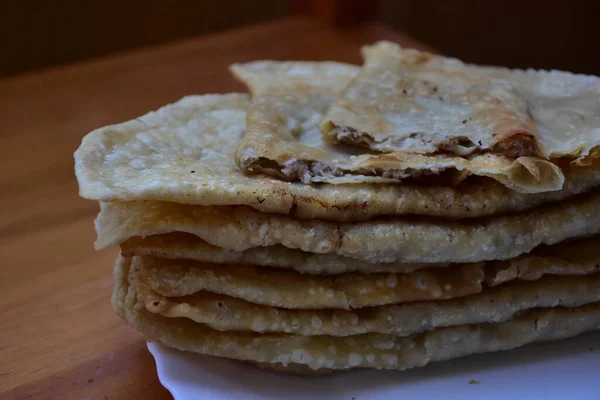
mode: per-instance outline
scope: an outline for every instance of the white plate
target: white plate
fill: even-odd
[[[148,343],[148,348],[155,358],[160,381],[172,394],[175,400],[208,399],[215,400],[277,400],[281,399],[342,400],[424,399],[463,400],[525,399],[548,400],[561,399],[600,400],[600,330],[565,341],[535,345],[507,352],[479,355],[405,371],[370,371],[366,370],[323,376],[301,377],[269,372],[238,362],[168,349],[155,343]]]

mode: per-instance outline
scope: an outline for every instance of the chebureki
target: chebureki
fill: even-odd
[[[316,254],[330,254],[375,263],[459,263],[509,259],[530,251],[542,244],[554,244],[569,238],[600,233],[600,190],[557,204],[553,204],[518,215],[500,216],[483,220],[470,220],[466,222],[412,219],[384,219],[368,221],[339,223],[327,221],[298,219],[283,215],[261,213],[249,207],[208,207],[162,202],[120,202],[102,203],[100,213],[95,223],[98,236],[96,243],[98,249],[121,243],[133,237],[179,232],[194,234],[211,245],[234,251],[244,251],[255,248],[281,245],[288,248]]]
[[[388,184],[308,185],[281,181],[265,175],[246,176],[236,164],[234,155],[246,125],[246,115],[249,104],[248,96],[244,94],[191,96],[131,121],[98,129],[86,136],[75,154],[75,170],[79,184],[80,194],[85,198],[103,201],[124,201],[139,200],[162,201],[209,206],[246,205],[262,212],[288,214],[302,218],[345,221],[364,220],[383,215],[421,215],[446,218],[471,218],[503,213],[524,211],[548,202],[559,201],[587,191],[600,184],[600,162],[592,160],[591,164],[568,166],[563,169],[566,179],[564,187],[558,191],[532,194],[517,193],[494,181],[467,180],[457,186]]]
[[[385,152],[397,150],[425,154],[444,152],[460,155],[468,155],[480,152],[500,154],[510,157],[535,157],[546,159],[565,157],[575,158],[588,156],[600,142],[600,117],[597,100],[600,93],[600,79],[592,76],[577,75],[558,71],[525,71],[494,67],[483,67],[465,64],[459,60],[401,47],[390,42],[382,42],[363,48],[365,63],[357,76],[327,113],[321,122],[327,140],[354,144]]]
[[[577,307],[600,300],[600,280],[598,274],[591,277],[548,277],[532,282],[519,282],[488,290],[476,295],[443,301],[415,302],[352,310],[326,309],[317,310],[277,308],[257,304],[233,297],[202,291],[187,296],[169,297],[159,294],[137,279],[134,280],[138,299],[148,311],[171,318],[187,318],[221,331],[283,332],[308,336],[315,335],[348,336],[366,333],[382,333],[403,336],[435,329],[440,327],[506,321],[522,312],[537,308],[562,306],[567,307]]]
[[[552,71],[521,71],[473,65],[383,42],[363,48],[363,67],[334,62],[260,61],[231,65],[232,74],[247,85],[250,93],[192,95],[134,120],[97,129],[85,137],[74,158],[81,196],[99,201],[102,208],[95,222],[97,249],[119,244],[121,251],[114,268],[115,286],[112,301],[115,312],[150,339],[181,350],[246,361],[264,368],[292,373],[322,373],[359,368],[406,369],[478,353],[513,349],[533,342],[565,339],[600,327],[600,151],[599,78]]]
[[[246,331],[218,331],[186,318],[168,318],[150,312],[139,302],[134,284],[128,270],[128,260],[118,260],[115,276],[116,282],[113,304],[114,310],[132,325],[150,338],[178,349],[216,356],[293,368],[295,364],[305,365],[314,370],[340,370],[358,368],[397,369],[402,370],[478,353],[512,349],[532,342],[565,339],[590,330],[600,329],[600,303],[596,302],[573,308],[560,307],[535,310],[505,322],[452,326],[407,336],[372,333],[343,337],[322,335],[306,336],[278,333],[262,334]]]
[[[350,67],[337,64],[256,62],[244,65],[234,65],[233,71],[249,88],[254,98],[248,111],[247,126],[236,155],[239,166],[243,171],[264,173],[281,179],[301,182],[352,183],[408,181],[426,181],[433,177],[433,182],[457,182],[473,174],[492,178],[515,190],[527,193],[543,192],[561,189],[564,183],[564,176],[559,167],[550,161],[528,155],[512,157],[499,153],[475,154],[469,157],[433,152],[426,153],[399,151],[384,154],[362,153],[355,147],[327,146],[322,140],[318,122],[329,117],[323,115],[331,107],[334,100],[350,80],[354,71]],[[425,119],[433,117],[422,115]],[[505,110],[494,110],[501,113]]]
[[[145,237],[134,237],[121,244],[121,254],[126,257],[141,256],[175,260],[181,259],[198,261],[221,266],[226,269],[238,266],[262,266],[272,268],[294,270],[301,273],[323,276],[353,273],[368,274],[381,273],[408,274],[421,269],[437,269],[448,267],[454,268],[458,264],[442,263],[435,264],[417,263],[373,263],[340,256],[309,253],[280,246],[261,247],[239,252],[228,250],[211,245],[194,235],[178,233],[160,235],[152,235]],[[486,274],[485,281],[487,285],[494,286],[513,279],[536,280],[547,274],[556,275],[584,275],[600,272],[600,235],[587,238],[566,241],[550,246],[539,246],[529,253],[505,261],[492,261],[485,263],[485,270],[494,272]]]

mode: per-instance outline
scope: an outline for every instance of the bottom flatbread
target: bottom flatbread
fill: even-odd
[[[222,357],[286,367],[302,365],[315,369],[343,370],[357,368],[395,369],[400,370],[426,365],[431,362],[442,361],[478,353],[507,350],[534,342],[563,339],[600,328],[600,303],[594,303],[578,308],[557,308],[536,310],[504,323],[489,323],[442,328],[429,332],[402,337],[373,333],[343,338],[330,336],[300,336],[284,334],[259,334],[251,332],[221,332],[184,318],[166,318],[149,312],[138,302],[135,287],[129,283],[129,260],[119,258],[115,270],[115,291],[113,295],[113,307],[128,323],[151,339],[181,350]]]

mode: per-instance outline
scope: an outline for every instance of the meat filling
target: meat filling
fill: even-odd
[[[293,159],[284,163],[280,173],[288,179],[294,181],[300,181],[305,184],[313,182],[313,177],[330,177],[328,178],[347,176],[358,176],[379,177],[401,181],[408,178],[413,179],[429,176],[436,175],[443,171],[442,169],[432,169],[428,170],[416,169],[401,169],[367,168],[362,168],[355,170],[347,170],[324,163],[320,162],[312,162]]]
[[[414,133],[405,138],[399,139],[387,138],[383,143],[387,142],[392,146],[399,149],[410,149],[411,141],[419,147],[428,147],[436,149],[440,152],[445,152],[462,156],[466,156],[478,151],[484,150],[468,138],[463,136],[455,137],[451,137],[443,141],[438,142],[434,142],[432,137],[422,134]],[[532,156],[536,154],[536,143],[533,137],[526,135],[516,134],[494,146],[491,150],[491,152],[503,154],[509,157],[516,158],[523,156]],[[340,142],[353,145],[370,148],[374,148],[377,143],[368,133],[356,131],[350,127],[336,127],[333,133]]]

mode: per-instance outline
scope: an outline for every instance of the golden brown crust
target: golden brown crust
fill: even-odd
[[[391,42],[380,42],[363,48],[364,66],[339,99],[328,111],[321,124],[328,142],[357,142],[374,150],[387,152],[399,150],[424,153],[447,152],[463,155],[479,152],[493,152],[510,157],[537,156],[546,159],[587,156],[600,142],[600,114],[596,101],[600,93],[600,78],[555,71],[522,71],[496,67],[484,67],[465,64],[459,60],[403,48]],[[340,131],[338,127],[354,133],[349,135]]]
[[[321,369],[344,370],[353,368],[404,369],[425,365],[429,363],[480,353],[512,349],[532,342],[565,339],[600,327],[600,302],[574,308],[542,309],[526,313],[512,320],[501,323],[466,325],[436,329],[429,332],[402,337],[373,333],[343,338],[328,336],[301,336],[285,334],[260,334],[249,332],[217,331],[185,318],[166,318],[149,312],[136,298],[136,287],[129,281],[124,288],[117,285],[114,304],[122,304],[120,311],[128,323],[151,339],[181,350],[259,363],[278,364],[285,366],[299,364],[317,370]]]
[[[283,246],[260,247],[238,252],[227,250],[211,245],[194,235],[177,232],[169,234],[132,238],[121,244],[121,252],[125,257],[140,256],[150,256],[174,259],[187,259],[220,265],[227,269],[232,265],[254,265],[294,270],[303,273],[318,275],[332,275],[358,272],[362,274],[383,273],[409,273],[426,268],[456,267],[456,264],[380,263],[372,263],[330,254],[324,255],[308,253],[295,249],[289,249]],[[485,283],[494,286],[513,279],[536,280],[546,274],[563,275],[583,275],[600,272],[600,255],[597,250],[600,246],[600,236],[596,235],[589,238],[570,240],[551,246],[540,246],[531,252],[509,260],[487,262],[484,267],[486,272]]]
[[[82,197],[105,201],[126,201],[137,200],[168,201],[209,206],[246,205],[263,212],[290,214],[302,218],[312,218],[343,221],[368,219],[380,215],[425,215],[446,218],[469,218],[530,209],[544,203],[562,200],[574,195],[585,192],[600,184],[600,163],[593,159],[589,165],[565,167],[566,183],[562,191],[533,194],[521,194],[493,181],[479,182],[473,181],[450,187],[435,185],[424,186],[389,184],[323,185],[316,186],[285,182],[262,176],[247,177],[238,169],[233,156],[245,126],[248,97],[241,94],[193,96],[131,121],[99,129],[86,136],[75,154],[75,168]]]
[[[174,259],[189,259],[216,264],[235,265],[253,265],[287,269],[291,269],[303,273],[322,275],[334,275],[352,272],[369,273],[389,272],[394,273],[409,273],[423,268],[448,266],[448,264],[400,263],[372,263],[350,258],[328,254],[314,254],[295,249],[290,249],[280,245],[254,248],[243,251],[234,251],[211,245],[194,235],[178,232],[159,235],[152,235],[144,237],[133,237],[121,244],[121,251],[124,256],[131,257],[136,255],[143,256],[150,256]]]
[[[96,247],[101,248],[122,243],[132,237],[177,232],[194,234],[214,246],[235,251],[244,251],[251,248],[279,245],[317,254],[331,254],[371,262],[402,263],[459,263],[509,259],[531,251],[540,244],[554,244],[569,238],[600,233],[600,190],[587,195],[518,215],[499,216],[485,220],[455,222],[435,221],[419,219],[385,219],[356,223],[338,223],[316,220],[301,220],[282,215],[261,213],[246,207],[206,207],[167,203],[135,202],[103,203],[96,224],[98,236]]]
[[[427,154],[447,152],[463,156],[478,152],[493,152],[509,157],[532,156],[539,155],[537,129],[533,120],[528,114],[527,103],[512,85],[497,81],[469,70],[462,62],[411,49],[403,49],[391,42],[380,42],[374,45],[363,48],[365,62],[361,70],[336,103],[329,109],[322,122],[327,141],[340,142],[339,132],[333,128],[340,127],[354,131],[355,135],[343,138],[346,143],[352,143],[353,139],[362,141],[363,145],[378,151],[403,151]]]
[[[551,162],[524,154],[515,159],[502,154],[474,154],[468,157],[431,153],[419,154],[408,149],[384,155],[364,153],[327,145],[321,139],[318,124],[329,107],[356,73],[356,67],[336,63],[276,62],[254,62],[243,65],[233,65],[232,70],[250,89],[253,95],[253,101],[248,110],[247,127],[236,152],[236,160],[241,169],[248,173],[261,173],[289,181],[300,181],[306,184],[317,182],[338,184],[428,181],[430,176],[449,175],[446,179],[448,183],[456,182],[469,175],[477,175],[495,179],[511,189],[525,193],[547,192],[561,189],[564,183],[564,176],[560,168]]]
[[[566,307],[577,307],[600,300],[600,274],[589,276],[548,276],[532,282],[513,282],[497,288],[487,289],[476,295],[441,301],[431,301],[396,304],[353,310],[324,309],[320,310],[291,309],[277,308],[256,304],[232,297],[204,291],[181,297],[166,297],[155,292],[139,279],[135,279],[137,298],[150,312],[170,318],[187,318],[220,331],[252,331],[262,333],[286,333],[307,336],[321,335],[346,336],[370,333],[379,333],[403,336],[435,329],[442,327],[490,322],[497,323],[506,321],[523,312],[537,308]]]
[[[254,303],[283,308],[297,309],[352,309],[415,301],[448,299],[481,292],[484,273],[481,265],[477,264],[466,265],[449,268],[421,270],[410,274],[348,274],[329,276],[308,275],[281,269],[232,265],[227,267],[189,260],[176,260],[135,256],[132,261],[137,273],[135,278],[159,294],[168,297],[189,295],[201,291],[206,291],[238,298]]]

